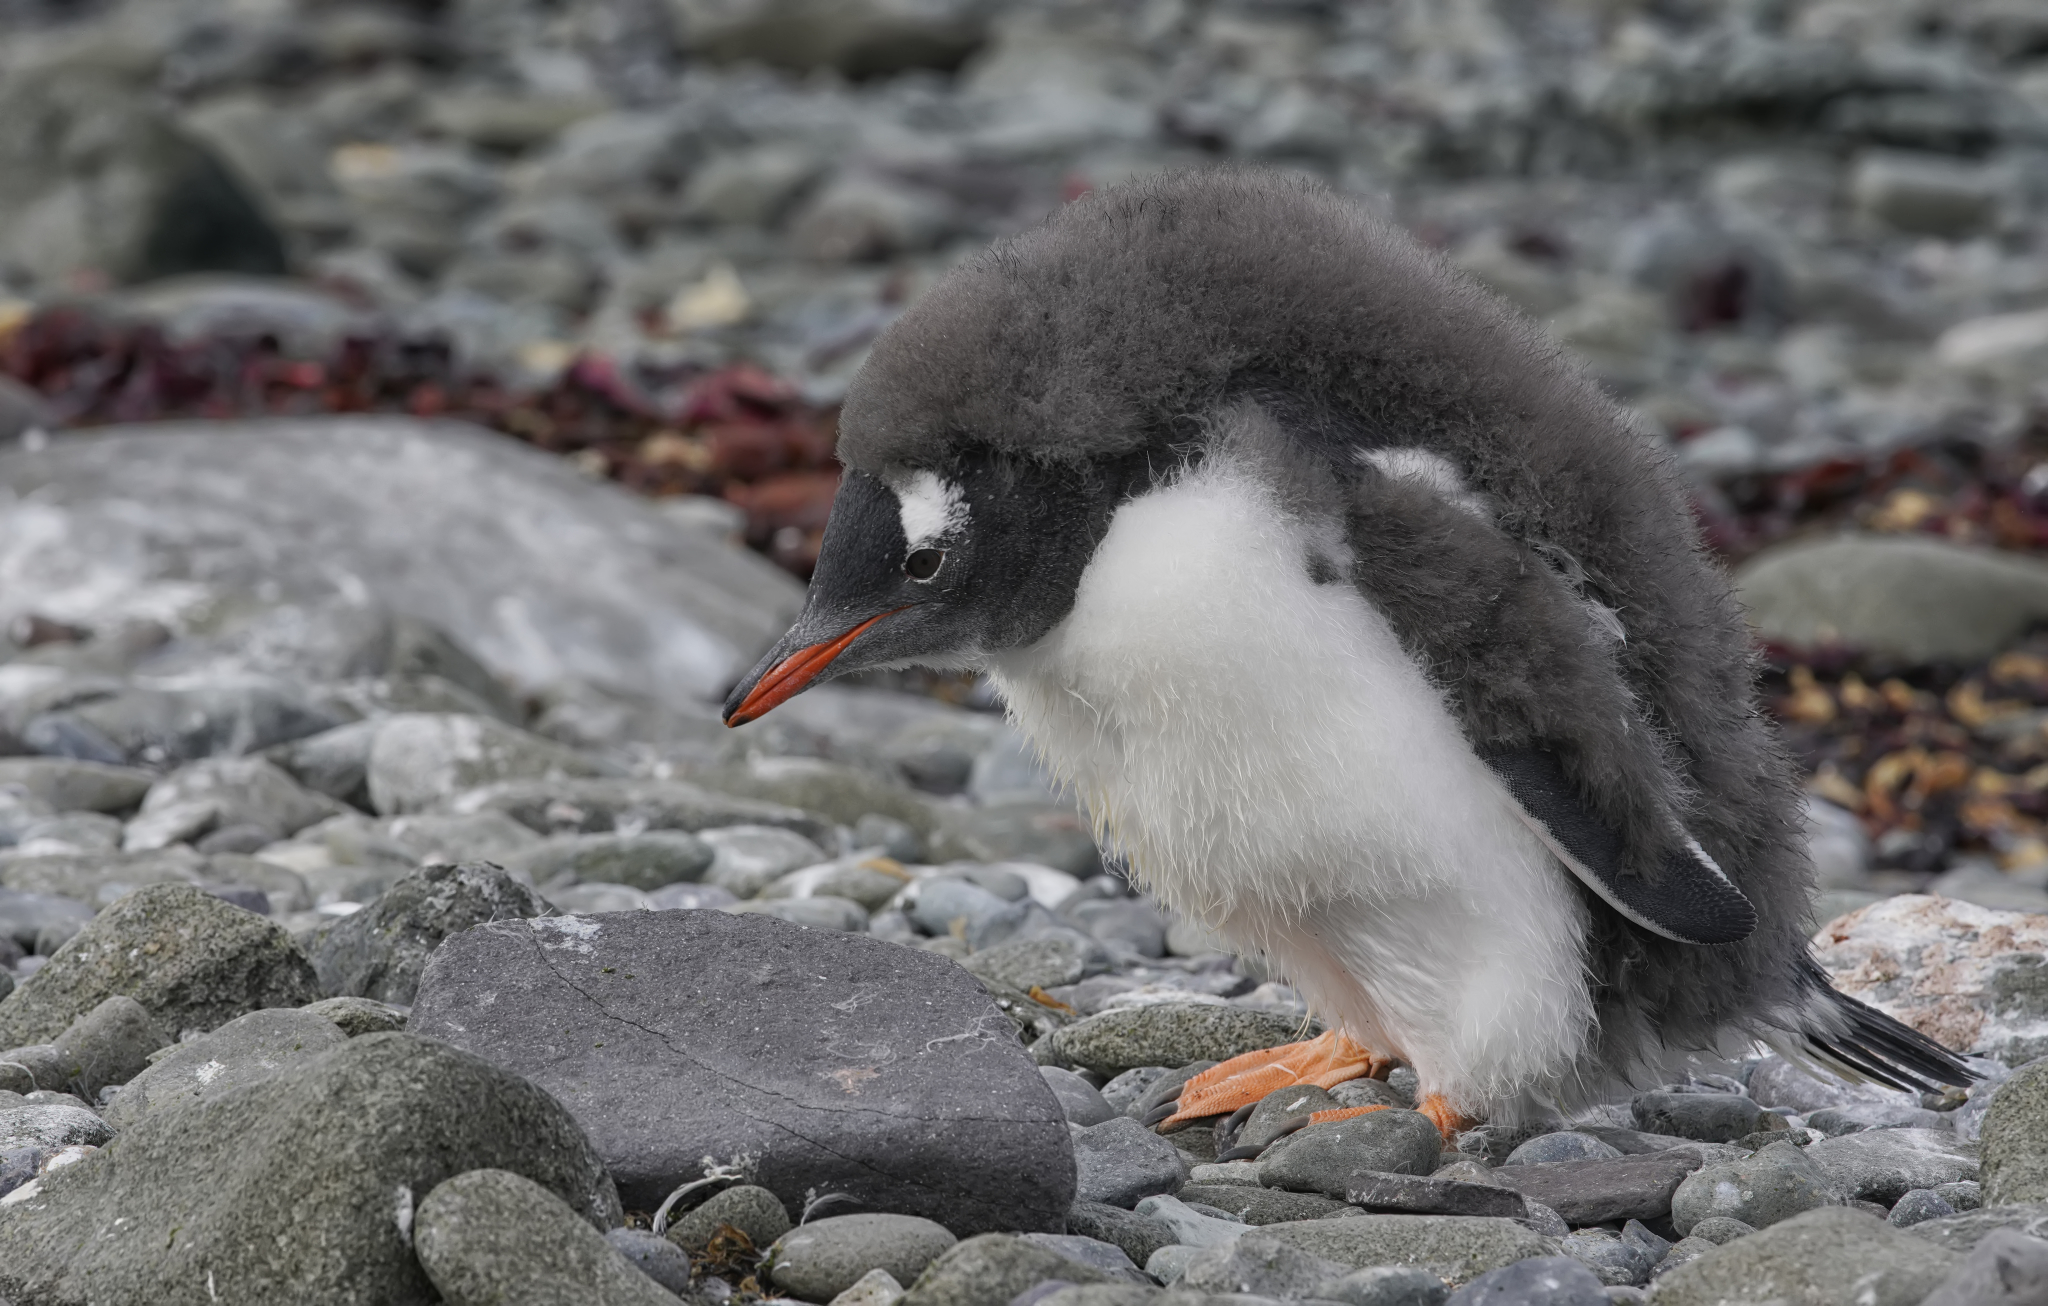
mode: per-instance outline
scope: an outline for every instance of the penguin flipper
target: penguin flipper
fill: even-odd
[[[1625,871],[1623,838],[1584,804],[1555,754],[1538,749],[1481,754],[1517,804],[1521,817],[1578,878],[1623,916],[1660,936],[1692,944],[1728,944],[1747,938],[1757,925],[1756,909],[1696,842],[1688,837],[1663,854],[1656,881]]]

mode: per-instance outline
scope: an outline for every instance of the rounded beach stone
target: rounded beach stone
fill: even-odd
[[[777,1288],[812,1301],[827,1301],[849,1288],[874,1268],[886,1269],[899,1283],[910,1283],[958,1240],[938,1223],[913,1216],[878,1213],[863,1213],[820,1219],[786,1232],[768,1251],[769,1276]]]
[[[765,1249],[790,1230],[792,1222],[780,1199],[769,1189],[751,1185],[739,1185],[719,1192],[670,1225],[665,1236],[677,1246],[691,1253],[703,1251],[721,1226],[729,1226],[744,1234],[756,1249]]]
[[[650,1278],[555,1194],[524,1176],[501,1170],[483,1169],[462,1173],[436,1186],[419,1206],[413,1224],[413,1248],[423,1269],[448,1306],[490,1306],[515,1301],[554,1306],[594,1300],[612,1306],[673,1306],[674,1297]]]
[[[1683,1181],[1672,1196],[1672,1223],[1681,1234],[1689,1234],[1697,1223],[1715,1216],[1732,1217],[1758,1230],[1809,1210],[1842,1202],[1823,1171],[1808,1159],[1804,1151],[1788,1143],[1774,1143],[1747,1159],[1703,1168]]]
[[[1266,1186],[1342,1197],[1351,1174],[1361,1170],[1427,1176],[1436,1169],[1443,1141],[1435,1125],[1417,1112],[1389,1109],[1342,1121],[1308,1126],[1274,1143],[1260,1158],[1260,1181]]]
[[[1503,1164],[1516,1165],[1588,1160],[1612,1160],[1623,1156],[1620,1150],[1588,1134],[1571,1131],[1563,1131],[1541,1135],[1523,1142],[1512,1150]]]

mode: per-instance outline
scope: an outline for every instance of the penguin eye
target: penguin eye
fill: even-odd
[[[938,572],[945,559],[945,551],[933,548],[921,548],[910,553],[904,565],[905,574],[913,580],[922,582],[932,579]]]

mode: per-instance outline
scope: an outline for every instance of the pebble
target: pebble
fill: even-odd
[[[2048,1060],[2021,1068],[2002,1084],[1983,1119],[1979,1147],[1982,1163],[1983,1202],[1995,1205],[2048,1201]],[[1936,1183],[1974,1176],[1954,1175]]]
[[[333,995],[365,997],[390,1004],[409,1005],[413,1001],[429,957],[446,937],[487,921],[541,916],[548,908],[531,889],[490,863],[429,864],[398,881],[365,908],[340,920],[323,934],[310,953],[323,988]]]
[[[211,1029],[247,1011],[272,1006],[301,1006],[320,997],[313,968],[288,934],[270,921],[226,904],[187,885],[160,885],[136,891],[103,911],[45,965],[0,1003],[0,1047],[53,1039],[110,996],[133,997],[165,1030]]]
[[[1488,1184],[1478,1184],[1433,1176],[1426,1177],[1356,1170],[1346,1182],[1343,1199],[1350,1204],[1373,1212],[1505,1217],[1519,1219],[1527,1217],[1526,1200],[1517,1192]]]
[[[991,1233],[964,1239],[937,1258],[901,1298],[901,1306],[1003,1306],[1020,1293],[1047,1279],[1060,1279],[1073,1284],[1105,1283],[1108,1275],[1015,1236]]]
[[[1403,1175],[1427,1176],[1436,1169],[1443,1140],[1432,1122],[1418,1113],[1389,1109],[1342,1121],[1311,1125],[1278,1141],[1259,1157],[1261,1183],[1266,1186],[1342,1197],[1352,1174],[1363,1169]]]
[[[1558,1244],[1504,1218],[1365,1214],[1345,1219],[1304,1221],[1266,1226],[1264,1232],[1294,1247],[1356,1269],[1387,1265],[1405,1265],[1423,1268],[1458,1287],[1486,1272],[1532,1257],[1556,1255]]]
[[[1218,1209],[1249,1225],[1265,1225],[1300,1220],[1328,1218],[1356,1213],[1357,1209],[1344,1202],[1314,1194],[1265,1188],[1252,1183],[1218,1184],[1190,1184],[1182,1188],[1178,1195],[1185,1201]]]
[[[962,1236],[988,1229],[1058,1231],[1075,1194],[1068,1124],[1050,1087],[976,980],[942,957],[853,934],[809,930],[763,916],[710,912],[631,912],[611,915],[493,922],[449,937],[428,962],[409,1021],[411,1031],[461,1047],[532,1080],[577,1113],[630,1205],[652,1211],[678,1186],[701,1177],[705,1158],[750,1157],[751,1179],[800,1211],[807,1191],[844,1193],[861,1207],[933,1219]]]
[[[524,1176],[500,1169],[476,1169],[453,1177],[435,1186],[419,1206],[412,1222],[412,1247],[426,1276],[448,1306],[488,1306],[510,1300],[537,1301],[593,1300],[619,1306],[673,1306],[674,1298],[552,1191]]]
[[[1671,1199],[1671,1221],[1679,1233],[1688,1233],[1697,1222],[1716,1216],[1734,1218],[1759,1230],[1816,1207],[1839,1205],[1844,1198],[1827,1175],[1808,1155],[1811,1149],[1802,1150],[1787,1143],[1775,1143],[1745,1160],[1702,1168],[1679,1184]]]
[[[1659,1220],[1671,1213],[1674,1193],[1701,1164],[1700,1154],[1689,1149],[1675,1149],[1615,1159],[1502,1166],[1491,1172],[1494,1181],[1550,1208],[1574,1226],[1621,1222],[1628,1219]]]
[[[1731,1142],[1767,1128],[1767,1121],[1776,1119],[1747,1097],[1734,1094],[1655,1092],[1639,1094],[1631,1103],[1631,1113],[1639,1130],[1708,1142]]]
[[[1658,1279],[1655,1296],[1658,1306],[1714,1306],[1726,1302],[1757,1301],[1760,1286],[1781,1301],[1853,1301],[1911,1304],[1920,1302],[1962,1260],[1867,1215],[1837,1206],[1805,1211],[1676,1267]],[[1843,1295],[1845,1285],[1854,1285],[1855,1297]]]
[[[1610,1160],[1620,1158],[1623,1154],[1619,1149],[1587,1134],[1569,1131],[1541,1135],[1522,1143],[1512,1150],[1502,1164],[1519,1165],[1590,1160]]]
[[[1911,1189],[1979,1178],[1979,1163],[1971,1148],[1949,1131],[1901,1128],[1870,1131],[1818,1141],[1801,1150],[1845,1199],[1872,1201],[1889,1206]]]
[[[692,1268],[688,1255],[673,1244],[647,1231],[630,1228],[615,1228],[605,1232],[604,1238],[644,1275],[662,1287],[681,1296],[689,1292],[692,1279]]]
[[[735,825],[725,828],[704,830],[699,837],[714,851],[711,865],[702,873],[704,882],[727,890],[743,900],[751,897],[792,871],[829,860],[817,843],[792,830],[759,825]]]
[[[1141,1066],[1122,1071],[1110,1078],[1101,1088],[1104,1099],[1121,1114],[1143,1115],[1147,1098],[1160,1083],[1174,1074],[1174,1070],[1161,1066]],[[1185,1083],[1185,1076],[1178,1082]]]
[[[904,1294],[904,1288],[888,1271],[878,1268],[870,1271],[832,1299],[828,1306],[893,1306]]]
[[[1313,1085],[1296,1085],[1271,1092],[1256,1104],[1235,1137],[1234,1147],[1262,1150],[1279,1138],[1297,1129],[1316,1112],[1338,1109],[1341,1104],[1328,1092]]]
[[[810,1301],[826,1301],[848,1289],[872,1269],[884,1269],[900,1283],[911,1283],[935,1260],[958,1241],[943,1225],[914,1216],[865,1213],[821,1218],[788,1231],[767,1249],[768,1274],[776,1287]]]
[[[1272,1299],[1326,1298],[1328,1286],[1342,1279],[1350,1268],[1254,1232],[1189,1260],[1180,1272],[1179,1285],[1183,1290],[1216,1293],[1240,1293]]]
[[[744,1234],[755,1249],[766,1249],[790,1230],[793,1225],[781,1199],[768,1189],[753,1185],[740,1184],[718,1192],[670,1224],[664,1235],[676,1246],[690,1253],[702,1252],[721,1226],[730,1226]]]
[[[1058,1063],[1077,1065],[1111,1078],[1136,1067],[1165,1066],[1183,1067],[1198,1061],[1218,1062],[1244,1053],[1295,1041],[1303,1034],[1301,1022],[1269,1013],[1195,1003],[1163,1003],[1155,1005],[1108,1011],[1070,1024],[1054,1034],[1047,1054]]]
[[[1324,1299],[1345,1303],[1349,1306],[1443,1306],[1452,1290],[1440,1277],[1422,1268],[1399,1266],[1378,1266],[1352,1272],[1323,1287]]]
[[[1134,1208],[1138,1214],[1158,1221],[1169,1227],[1177,1243],[1198,1247],[1213,1247],[1229,1245],[1244,1234],[1249,1226],[1234,1221],[1196,1211],[1170,1194],[1144,1197]]]
[[[1040,1073],[1052,1089],[1069,1123],[1076,1126],[1096,1126],[1119,1116],[1095,1087],[1075,1073],[1053,1066],[1040,1066]]]
[[[1903,1228],[1932,1219],[1955,1215],[1957,1209],[1932,1189],[1913,1189],[1902,1195],[1889,1211],[1888,1220],[1894,1227]]]
[[[1537,1256],[1482,1274],[1449,1296],[1444,1306],[1609,1306],[1603,1280],[1579,1260],[1568,1256]]]
[[[1173,1227],[1163,1220],[1103,1203],[1077,1201],[1067,1215],[1067,1226],[1070,1233],[1084,1236],[1119,1247],[1133,1263],[1142,1267],[1159,1248],[1174,1244],[1176,1236]]]

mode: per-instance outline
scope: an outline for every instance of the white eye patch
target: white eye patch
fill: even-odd
[[[929,471],[919,471],[891,487],[899,500],[902,530],[909,549],[915,550],[963,527],[968,521],[969,509],[961,488]]]
[[[1483,496],[1469,489],[1455,467],[1441,455],[1416,447],[1360,450],[1357,458],[1391,479],[1418,484],[1457,507],[1484,519],[1491,519],[1489,506]]]

